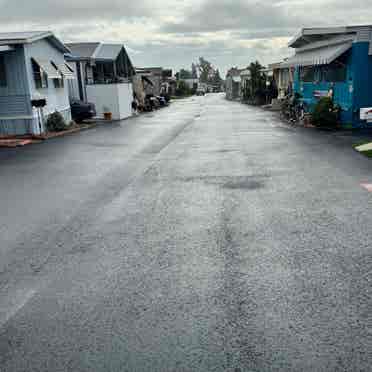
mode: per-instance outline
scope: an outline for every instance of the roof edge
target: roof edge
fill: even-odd
[[[288,46],[293,48],[295,43],[301,38],[305,36],[319,35],[336,34],[340,34],[348,32],[352,32],[352,29],[357,27],[355,26],[335,26],[331,27],[318,27],[306,28],[302,28],[300,32],[296,35],[289,41]]]
[[[54,33],[51,31],[41,31],[38,34],[31,37],[22,38],[6,39],[0,40],[0,45],[17,45],[30,44],[37,41],[44,39],[51,39],[51,42],[55,48],[59,49],[62,53],[66,53],[70,52],[70,51],[60,39],[56,37]]]
[[[372,31],[372,24],[366,24],[364,25],[358,25],[342,26],[320,27],[302,28],[299,33],[292,38],[288,43],[288,47],[295,48],[295,43],[301,38],[305,36],[319,35],[338,34],[357,32],[361,29],[366,28],[370,28]]]

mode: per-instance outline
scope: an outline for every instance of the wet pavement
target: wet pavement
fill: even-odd
[[[351,136],[290,127],[279,123],[272,113],[224,100],[222,95],[206,95],[176,102],[166,109],[115,124],[104,125],[76,135],[18,149],[0,150],[0,371],[72,371],[204,371],[260,372],[270,371],[370,371],[372,363],[372,212],[372,194],[360,185],[372,182],[372,161],[356,153],[350,146]]]

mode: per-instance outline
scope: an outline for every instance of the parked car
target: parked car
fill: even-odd
[[[204,96],[206,93],[204,89],[202,88],[198,88],[196,92],[196,95],[199,96]]]
[[[70,104],[71,108],[71,112],[72,118],[74,121],[78,123],[84,121],[82,120],[90,119],[96,116],[96,111],[95,106],[93,103],[89,103],[77,100],[73,100]]]

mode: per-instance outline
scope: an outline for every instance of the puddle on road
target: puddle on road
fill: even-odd
[[[219,186],[225,189],[238,190],[255,190],[260,189],[265,187],[265,183],[263,179],[269,177],[268,175],[256,175],[252,176],[210,176],[190,177],[182,178],[182,181],[187,182],[203,182],[206,184]]]
[[[258,180],[247,178],[241,178],[243,179],[234,180],[227,182],[223,185],[224,188],[231,189],[237,189],[254,190],[259,189],[264,187],[264,182],[260,181],[262,180]]]

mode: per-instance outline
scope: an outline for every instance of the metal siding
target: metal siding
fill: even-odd
[[[347,77],[345,82],[338,82],[334,83],[328,82],[301,82],[300,79],[299,68],[296,68],[294,79],[294,91],[302,95],[304,103],[306,104],[311,112],[319,99],[314,96],[314,91],[328,91],[333,88],[334,96],[334,102],[340,106],[342,110],[341,115],[341,122],[345,124],[349,123],[354,124],[353,121],[354,99],[355,85],[351,91],[349,86],[353,86],[353,67],[352,63],[353,59],[352,54],[348,56],[347,69]]]
[[[44,109],[45,114],[57,111],[62,111],[68,109],[70,106],[69,99],[68,86],[67,82],[63,88],[55,88],[52,80],[48,78],[48,88],[36,89],[32,73],[31,58],[41,59],[50,61],[51,60],[58,65],[65,62],[64,55],[59,50],[55,48],[46,40],[41,40],[25,46],[25,51],[27,67],[29,72],[29,76],[31,87],[31,95],[40,94],[45,97],[47,101],[47,105]]]
[[[28,83],[24,50],[23,46],[19,46],[13,51],[3,53],[5,62],[7,81],[7,87],[0,87],[0,133],[5,134],[23,134],[28,132],[30,119],[21,118],[32,115],[32,110],[30,100],[30,91]],[[15,117],[13,120],[6,119],[4,118]]]
[[[0,117],[19,116],[31,115],[30,96],[19,95],[17,96],[0,96]]]
[[[24,51],[23,47],[17,47],[15,51],[5,52],[1,54],[4,56],[7,80],[7,87],[0,87],[0,96],[19,95],[26,95],[30,94],[27,79],[27,74],[25,62],[25,58]]]
[[[5,120],[1,120],[0,118],[0,134],[3,135],[21,135],[31,133],[31,131],[32,119],[25,119]]]
[[[353,123],[355,127],[368,126],[372,125],[360,120],[359,111],[362,107],[372,107],[372,58],[369,54],[369,42],[353,43],[352,56],[353,84],[354,84],[354,108]]]

